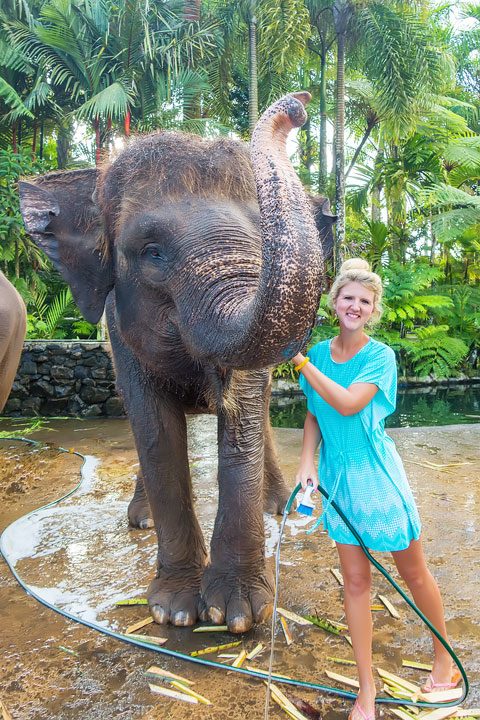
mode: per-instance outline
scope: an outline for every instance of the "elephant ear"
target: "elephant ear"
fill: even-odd
[[[315,220],[322,244],[325,261],[332,257],[334,244],[333,226],[337,219],[336,215],[332,214],[329,199],[319,195],[309,197],[313,207],[314,216]]]
[[[106,298],[114,283],[112,258],[103,258],[98,246],[101,233],[101,217],[92,197],[95,190],[97,173],[95,169],[50,173],[31,182],[19,181],[20,207],[26,229],[34,241],[48,256],[70,287],[76,303],[84,316],[89,322],[96,323],[101,318]]]

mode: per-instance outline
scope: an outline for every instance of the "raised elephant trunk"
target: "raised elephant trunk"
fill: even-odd
[[[228,319],[219,317],[220,334],[224,341],[224,348],[216,347],[215,360],[230,367],[255,368],[275,364],[289,359],[304,346],[315,318],[322,289],[323,257],[321,245],[311,206],[300,181],[287,157],[286,140],[291,129],[302,126],[306,119],[304,106],[310,99],[309,93],[303,92],[285,96],[267,110],[260,119],[254,131],[251,144],[251,155],[261,216],[262,264],[257,291],[253,297],[240,298],[236,310]],[[243,330],[236,333],[236,322]]]

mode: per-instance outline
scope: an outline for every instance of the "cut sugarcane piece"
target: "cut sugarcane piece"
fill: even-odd
[[[247,656],[247,652],[244,650],[242,650],[233,662],[231,667],[236,667],[238,668],[242,666]]]
[[[129,635],[134,633],[138,630],[144,627],[149,624],[153,623],[154,621],[153,617],[149,617],[136,623],[126,628],[125,634]]]
[[[286,620],[284,617],[280,617],[280,621],[285,638],[287,645],[288,646],[292,644],[294,642],[293,637],[289,628]]]
[[[284,608],[277,607],[277,613],[283,616],[287,619],[296,623],[300,625],[306,626],[312,624],[312,622],[306,618],[298,615],[294,612],[283,609]]]
[[[153,636],[149,636],[138,634],[132,633],[128,633],[127,638],[155,645],[161,646],[165,644],[168,639],[160,637]]]
[[[227,653],[218,654],[218,657],[224,659],[228,659],[232,660],[238,657],[238,653],[233,654]]]
[[[148,683],[151,692],[162,695],[168,697],[172,699],[181,700],[193,704],[199,704],[199,701],[195,698],[183,692],[179,692],[166,687],[161,686]]]
[[[400,615],[396,609],[390,601],[384,596],[379,594],[378,597],[385,606],[388,611],[392,617],[396,619],[400,619]]]
[[[5,720],[13,720],[13,718],[9,711],[1,699],[0,701],[0,709],[2,713],[2,719]]]
[[[423,663],[407,659],[408,660],[402,660],[402,666],[405,667],[415,669],[424,670],[430,672],[431,672],[432,668],[432,665],[427,663]]]
[[[480,717],[480,708],[456,708],[456,716],[459,717]]]
[[[342,658],[339,658],[331,656],[327,656],[327,659],[338,664],[345,665],[351,665],[355,666],[356,662],[354,660]]]
[[[264,650],[264,646],[261,642],[255,646],[255,648],[246,655],[246,659],[248,660],[252,660]]]
[[[198,627],[193,630],[194,633],[215,632],[228,632],[228,626],[226,625],[215,625],[213,626],[202,626]]]
[[[331,679],[342,683],[355,688],[359,688],[359,682],[356,680],[336,673],[326,670],[325,672],[327,676]]]
[[[443,720],[456,714],[456,707],[449,707],[447,708],[438,708],[432,711],[422,715],[422,720]]]
[[[353,646],[353,644],[350,636],[348,635],[343,635],[344,638],[348,643],[352,648]]]
[[[343,577],[339,570],[335,568],[330,568],[331,573],[335,578],[339,584],[339,585],[343,586],[344,582]]]
[[[401,708],[389,708],[390,712],[397,716],[398,717],[402,720],[412,720],[412,716]]]
[[[421,693],[420,687],[408,681],[381,668],[377,668],[377,671],[381,678],[389,684],[391,683],[401,688],[408,690],[412,693],[417,694]]]
[[[385,606],[381,604],[373,604],[370,606],[370,610],[373,611],[383,611],[385,608]]]
[[[208,647],[200,650],[191,652],[189,656],[194,657],[201,655],[213,653],[216,653],[225,649],[229,649],[233,647],[237,647],[242,644],[242,641],[237,641],[233,642],[220,645]]]
[[[248,665],[247,664],[246,669],[250,670],[264,676],[268,677],[269,673],[268,671],[252,666]],[[276,672],[273,677],[278,677],[278,678],[291,680],[292,679],[290,676],[280,675]]]
[[[178,681],[173,680],[169,683],[175,688],[195,699],[201,704],[209,705],[213,704],[208,699],[192,690],[191,688],[184,685]]]
[[[410,700],[416,697],[414,694],[404,689],[399,688],[395,686],[384,684],[383,689],[387,694],[394,698],[399,700],[403,700],[407,699]]]
[[[136,598],[129,598],[121,600],[115,602],[115,606],[119,607],[126,606],[148,605],[148,601],[147,598],[140,597]]]
[[[288,715],[296,720],[308,720],[293,704],[281,691],[276,685],[272,684],[270,686],[270,690],[272,698]]]
[[[436,691],[425,693],[420,692],[418,696],[420,700],[429,703],[435,703],[448,702],[460,699],[463,694],[463,690],[461,687],[440,691]]]
[[[158,679],[164,678],[168,681],[175,680],[180,682],[185,685],[190,686],[194,685],[194,682],[176,674],[154,665],[152,665],[147,670],[145,674],[154,676],[160,678]]]

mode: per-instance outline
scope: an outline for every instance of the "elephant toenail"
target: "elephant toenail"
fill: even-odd
[[[224,620],[224,613],[222,613],[218,608],[211,606],[208,611],[208,614],[211,620],[214,624],[223,624]]]
[[[169,619],[169,615],[167,611],[163,607],[159,605],[153,605],[150,609],[151,614],[155,622],[159,624],[164,624],[168,623]]]
[[[186,626],[193,625],[195,621],[191,614],[185,611],[179,611],[174,615],[173,622],[174,626]]]
[[[142,519],[139,523],[139,528],[142,529],[146,529],[153,528],[154,524],[153,519],[149,518],[144,518],[146,519]]]

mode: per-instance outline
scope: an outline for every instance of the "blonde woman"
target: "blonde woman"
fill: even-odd
[[[373,550],[390,552],[417,605],[443,636],[447,637],[442,601],[438,587],[426,565],[421,542],[421,524],[413,496],[400,458],[390,437],[385,432],[383,420],[395,410],[397,380],[395,356],[388,346],[369,337],[364,328],[381,316],[382,283],[378,275],[370,271],[368,263],[359,258],[344,262],[331,290],[329,299],[338,319],[340,333],[331,340],[321,342],[312,348],[307,359],[300,353],[292,359],[300,375],[300,385],[308,400],[300,464],[296,479],[305,489],[310,482],[317,488],[318,480],[314,456],[321,440],[319,463],[320,483],[347,516],[367,547]],[[336,543],[344,580],[344,605],[355,657],[360,688],[349,720],[372,720],[375,716],[375,684],[372,669],[372,622],[370,606],[371,582],[370,564],[354,537],[327,501],[322,517],[325,528]],[[439,641],[433,636],[434,654],[433,668],[424,688],[426,692],[455,687],[460,680],[459,672],[452,673],[452,660]]]

